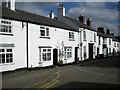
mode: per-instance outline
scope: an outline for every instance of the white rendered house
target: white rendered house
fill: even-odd
[[[50,18],[48,18],[30,13],[23,11],[15,9],[13,9],[10,7],[1,7],[2,13],[2,14],[0,17],[0,39],[1,37],[0,44],[0,72],[9,71],[18,69],[23,68],[27,68],[44,67],[53,65],[57,65],[57,62],[60,60],[64,61],[63,62],[63,64],[66,64],[75,62],[75,57],[76,47],[78,47],[78,31],[70,26],[62,22],[57,21]]]

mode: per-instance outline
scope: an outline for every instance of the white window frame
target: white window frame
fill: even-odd
[[[40,37],[50,37],[50,36],[49,33],[50,35],[49,30],[50,32],[49,28],[50,27],[44,26],[40,26]],[[41,35],[41,31],[44,31],[45,33],[45,35]]]
[[[40,60],[41,62],[44,61],[42,62],[47,61],[51,61],[52,59],[52,49],[50,48],[39,48],[39,51],[40,55],[39,53],[40,57]],[[46,56],[43,58],[43,55]],[[44,58],[47,58],[46,59],[45,61]],[[50,54],[50,56],[47,55]],[[48,59],[49,58],[51,59]]]
[[[5,34],[13,34],[12,23],[12,21],[10,20],[0,19],[0,33]],[[3,25],[4,29],[3,32],[1,28],[2,28]],[[5,28],[6,26],[6,30]],[[11,28],[10,29],[10,27],[11,27]]]
[[[72,47],[65,47],[65,59],[68,59],[72,58]]]
[[[2,63],[2,57],[0,61],[0,65],[4,65],[4,64],[10,64],[14,62],[13,59],[14,59],[14,56],[13,56],[13,48],[12,47],[0,47],[0,51],[2,49],[4,50],[4,52],[0,52],[0,54],[4,54],[5,55],[5,62],[4,63]],[[9,58],[7,58],[7,54],[9,56]],[[10,51],[8,52],[8,50],[12,50],[12,51]],[[7,62],[7,59],[8,59],[9,62]],[[10,57],[10,55],[12,55],[12,57]],[[12,61],[9,61],[12,60]],[[11,58],[12,58],[12,59]]]
[[[74,36],[74,32],[69,32],[69,40],[74,40],[75,39]]]

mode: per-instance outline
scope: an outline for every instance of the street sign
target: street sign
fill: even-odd
[[[84,44],[80,43],[80,47],[81,46]]]

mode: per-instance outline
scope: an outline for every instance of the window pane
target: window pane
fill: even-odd
[[[51,53],[47,53],[47,60],[51,60]]]
[[[49,30],[46,30],[46,36],[49,36]]]
[[[41,36],[45,36],[45,30],[40,30],[41,34]]]
[[[2,54],[2,63],[5,63],[5,54]]]
[[[4,52],[4,49],[0,49],[0,52]]]
[[[43,52],[46,52],[46,49],[43,49]]]
[[[12,49],[7,49],[7,52],[12,52]]]

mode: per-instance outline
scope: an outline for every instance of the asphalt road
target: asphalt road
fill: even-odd
[[[96,60],[90,61],[82,62],[78,64],[68,65],[60,67],[53,68],[41,70],[25,71],[21,71],[10,74],[8,74],[2,75],[2,84],[3,88],[40,88],[40,89],[47,88],[51,89],[66,88],[118,88],[119,82],[119,77],[118,79],[119,74],[119,70],[120,66],[119,63],[119,59],[120,57],[110,57],[112,58],[108,58]]]

